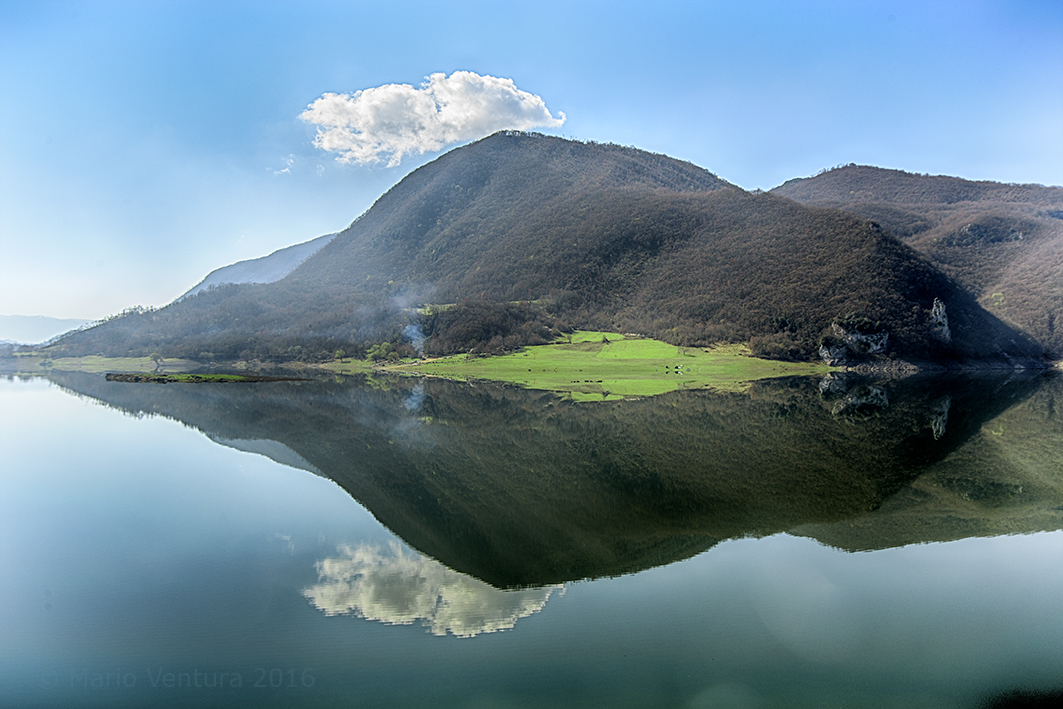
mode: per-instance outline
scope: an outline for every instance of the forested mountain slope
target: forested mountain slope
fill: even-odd
[[[1005,360],[1040,356],[1041,347],[1005,326],[923,257],[869,221],[841,211],[809,207],[773,194],[749,194],[689,163],[620,146],[582,143],[533,134],[501,133],[453,151],[409,174],[349,227],[285,278],[267,285],[227,287],[199,294],[157,311],[133,313],[62,341],[58,352],[103,351],[119,355],[150,348],[174,356],[312,358],[341,349],[354,355],[375,341],[412,339],[406,327],[423,327],[425,351],[494,350],[542,340],[566,326],[606,328],[640,333],[684,345],[743,340],[767,356],[814,358],[822,344],[859,351],[854,339],[879,338],[880,356]],[[458,303],[448,310],[414,311],[411,306]]]
[[[613,145],[588,144],[544,136],[508,133],[496,135],[451,152],[409,175],[383,196],[332,243],[290,275],[291,282],[319,288],[380,288],[380,283],[402,278],[404,287],[422,288],[429,284],[441,290],[435,295],[444,302],[481,294],[467,289],[486,286],[502,298],[523,288],[495,270],[515,268],[533,273],[545,270],[543,264],[523,264],[545,251],[559,249],[558,237],[580,243],[577,231],[596,232],[597,225],[580,224],[577,220],[609,218],[595,201],[607,196],[625,198],[657,192],[696,193],[735,188],[702,168],[670,158]],[[653,224],[638,230],[645,234],[661,225]],[[487,268],[487,278],[470,275]],[[574,252],[565,255],[581,259],[586,253]]]
[[[771,191],[806,204],[844,209],[879,223],[883,228],[926,255],[943,270],[971,290],[981,305],[1000,317],[1015,324],[1042,342],[1056,358],[1063,356],[1063,188],[970,181],[952,177],[921,175],[873,167],[848,165],[809,178],[792,180]]]

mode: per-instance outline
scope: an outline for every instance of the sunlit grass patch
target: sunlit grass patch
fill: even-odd
[[[613,341],[625,339],[625,336],[620,334],[598,331],[577,331],[569,335],[564,336],[563,340],[559,340],[558,345],[562,342],[580,343],[581,342],[602,342],[605,338]]]
[[[320,365],[320,367],[339,374],[357,374],[372,371],[376,369],[376,364],[367,360],[353,359],[345,359],[343,360],[336,360]]]
[[[679,347],[656,340],[648,339],[634,339],[632,340],[610,341],[602,346],[597,355],[599,359],[616,359],[620,360],[637,359],[653,359],[664,360],[673,359],[679,355]]]
[[[728,391],[745,391],[753,380],[771,377],[817,373],[829,370],[825,365],[769,361],[751,357],[747,348],[734,345],[715,348],[682,348],[646,338],[626,338],[618,333],[578,332],[556,344],[529,347],[508,355],[472,358],[461,355],[387,367],[389,371],[416,373],[462,380],[483,379],[507,382],[528,388],[553,391],[581,401],[599,401],[619,398],[652,396],[680,389],[710,389]]]

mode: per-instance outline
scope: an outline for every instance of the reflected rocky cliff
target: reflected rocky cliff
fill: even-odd
[[[491,385],[467,385],[435,380],[365,378],[248,384],[133,384],[105,381],[101,375],[55,373],[51,379],[66,389],[136,415],[161,414],[203,431],[217,442],[255,452],[333,479],[411,547],[449,567],[499,588],[537,586],[584,578],[623,574],[687,558],[729,538],[792,531],[843,549],[867,549],[966,536],[1063,529],[1063,428],[1057,408],[1063,394],[1058,376],[941,375],[887,381],[834,374],[823,380],[795,379],[761,381],[745,394],[678,392],[645,399],[587,404],[565,402],[548,393]],[[397,614],[369,601],[366,573],[334,577],[325,571],[313,602],[326,610],[426,622],[430,628],[459,634],[474,629],[410,608]],[[483,627],[504,626],[539,601],[506,597],[506,609]],[[370,562],[357,550],[328,562],[337,567]],[[450,592],[445,582],[433,591],[438,599]]]

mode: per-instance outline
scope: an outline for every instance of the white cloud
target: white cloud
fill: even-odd
[[[304,590],[302,594],[327,615],[353,614],[387,624],[408,625],[421,620],[433,635],[443,636],[450,633],[461,638],[510,629],[518,620],[541,610],[554,591],[564,587],[558,586],[507,591],[500,590],[474,578],[454,571],[427,557],[408,553],[393,543],[388,553],[369,545],[339,547],[340,555],[317,562],[317,568],[321,582]]]
[[[512,80],[481,75],[466,71],[455,71],[449,77],[442,73],[431,74],[419,89],[407,84],[390,84],[346,94],[327,93],[312,103],[299,117],[319,127],[313,145],[324,150],[338,153],[339,162],[374,163],[386,160],[389,167],[398,165],[405,155],[439,150],[448,144],[480,138],[503,129],[557,128],[567,119],[561,111],[554,119],[541,97],[518,89]]]
[[[286,167],[280,170],[274,170],[273,173],[275,175],[283,174],[291,172],[291,168],[294,163],[294,157],[290,155],[285,161]]]

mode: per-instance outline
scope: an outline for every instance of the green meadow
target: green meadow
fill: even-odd
[[[831,371],[825,364],[785,362],[755,358],[744,345],[726,345],[709,348],[680,347],[652,339],[605,332],[578,331],[555,343],[529,347],[507,355],[487,356],[456,355],[426,360],[407,360],[381,365],[353,358],[303,368],[322,368],[342,375],[376,371],[438,377],[460,381],[487,380],[509,383],[532,389],[552,391],[575,400],[596,401],[652,396],[682,389],[709,389],[734,392],[747,390],[752,381],[775,377],[816,374]],[[51,359],[38,354],[18,357],[17,371],[24,373],[42,373],[51,369],[90,372],[155,372],[156,364],[151,358],[115,358],[96,356]],[[167,358],[162,366],[170,375],[197,367],[195,362]]]
[[[711,389],[725,391],[745,391],[753,380],[775,377],[824,373],[831,370],[826,365],[772,361],[752,357],[743,345],[730,345],[711,348],[679,347],[655,340],[612,333],[583,331],[554,344],[529,347],[511,354],[488,357],[453,356],[411,363],[407,362],[384,367],[385,371],[426,375],[458,380],[490,380],[510,383],[533,389],[554,391],[578,400],[596,401],[656,395],[681,389]]]

